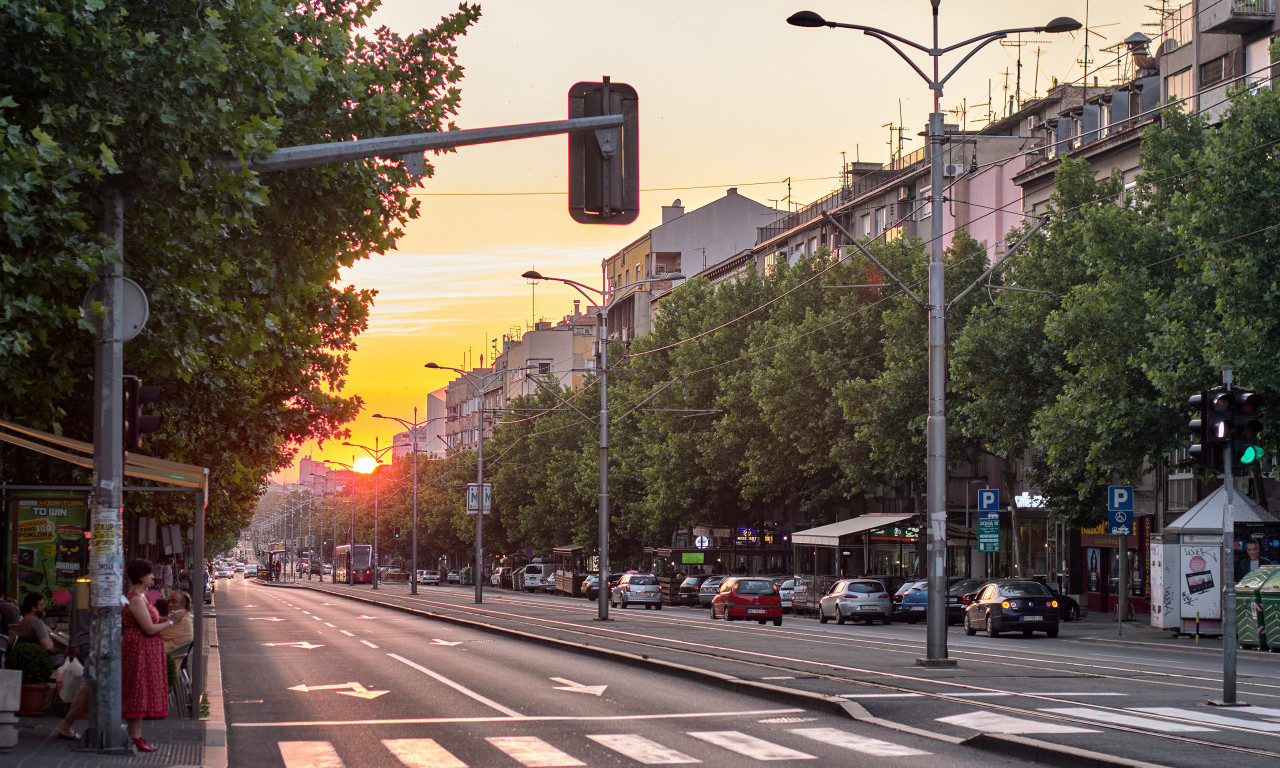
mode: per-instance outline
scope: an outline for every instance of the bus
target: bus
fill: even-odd
[[[371,583],[373,575],[372,568],[372,544],[355,544],[353,545],[341,545],[336,548],[334,559],[333,578],[334,583]]]

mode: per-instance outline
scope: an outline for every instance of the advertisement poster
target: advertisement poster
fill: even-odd
[[[1180,545],[1180,617],[1185,620],[1221,620],[1221,580],[1223,576],[1221,566],[1221,537],[1182,535]]]
[[[84,535],[89,516],[87,494],[62,492],[32,492],[16,493],[12,498],[12,518],[17,520],[16,563],[16,591],[20,594],[39,591],[50,605],[69,603],[74,581],[85,573],[87,561],[87,541]]]

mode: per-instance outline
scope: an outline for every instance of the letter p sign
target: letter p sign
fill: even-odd
[[[980,512],[985,511],[999,511],[999,489],[992,489],[986,488],[978,491],[978,507]]]
[[[1133,490],[1132,486],[1109,486],[1108,491],[1108,511],[1113,512],[1133,512]]]

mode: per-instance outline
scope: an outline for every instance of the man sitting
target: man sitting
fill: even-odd
[[[30,591],[24,596],[22,604],[22,618],[10,633],[14,643],[35,642],[42,646],[50,655],[55,669],[61,666],[66,659],[65,648],[60,650],[55,644],[49,628],[43,620],[46,609],[43,595]]]

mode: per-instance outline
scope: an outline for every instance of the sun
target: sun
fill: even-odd
[[[356,459],[353,466],[356,471],[365,474],[370,474],[377,468],[378,462],[370,456],[364,456]]]

